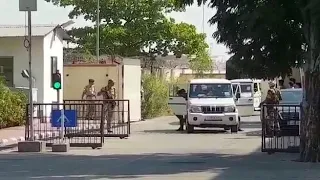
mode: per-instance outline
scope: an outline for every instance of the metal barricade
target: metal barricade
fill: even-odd
[[[104,111],[104,117],[100,117],[99,114],[94,115],[99,119],[102,118],[104,121],[104,137],[118,137],[121,139],[128,137],[129,137],[130,133],[130,105],[129,100],[112,99],[108,100],[101,100],[97,99],[95,100],[64,100],[64,103],[83,103],[104,104],[104,110],[100,109],[94,111]],[[85,108],[78,112],[83,112],[87,113],[88,109],[86,107]]]
[[[27,106],[25,137],[27,139],[31,139],[32,135],[31,130],[31,125],[33,128],[33,135],[35,140],[45,141],[47,146],[50,146],[55,143],[59,143],[63,141],[69,143],[71,147],[91,147],[93,148],[102,147],[104,143],[104,118],[103,120],[104,112],[100,110],[104,108],[104,104],[100,103],[81,103],[34,103],[34,115],[32,123],[30,122],[29,103]],[[83,110],[90,106],[94,111],[95,119],[87,119]],[[61,126],[61,120],[62,114],[64,117],[64,132],[62,135]]]
[[[262,130],[262,147],[261,152],[267,152],[270,154],[277,152],[286,152],[297,153],[299,152],[300,138],[300,131],[301,109],[300,105],[296,105],[284,104],[274,105],[266,104],[262,106],[261,112]]]

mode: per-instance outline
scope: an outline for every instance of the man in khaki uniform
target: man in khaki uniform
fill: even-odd
[[[96,93],[94,84],[94,80],[93,79],[89,79],[89,84],[85,86],[82,94],[82,98],[83,100],[85,95],[86,99],[87,100],[92,100],[96,98]],[[87,110],[86,119],[90,119],[92,120],[94,119],[95,107],[93,104],[94,104],[94,101],[89,101],[86,103],[91,103],[87,106]]]
[[[269,87],[272,91],[273,89],[276,95],[277,101],[277,105],[282,99],[281,92],[277,87],[276,89],[276,84],[272,81],[268,83],[269,85]]]
[[[104,111],[105,119],[107,122],[107,131],[110,133],[112,133],[111,126],[112,119],[113,117],[114,111],[116,104],[116,102],[111,100],[115,98],[112,91],[113,90],[114,82],[114,81],[110,79],[108,82],[107,86],[103,87],[98,93],[98,96],[102,95],[103,97]]]
[[[280,118],[278,115],[278,108],[277,106],[282,99],[280,90],[275,87],[275,83],[273,82],[269,82],[269,87],[270,89],[268,90],[266,98],[261,104],[267,104],[266,108],[267,112],[267,122],[265,122],[266,124],[266,135],[268,136],[272,136],[276,134],[278,135],[280,131],[279,118]]]

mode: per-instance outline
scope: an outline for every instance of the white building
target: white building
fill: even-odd
[[[34,87],[38,89],[37,96],[37,101],[41,103],[50,103],[53,101],[57,101],[57,92],[51,88],[51,74],[57,70],[59,70],[62,75],[63,73],[63,40],[66,40],[70,38],[60,25],[32,25],[32,75],[35,79]],[[27,69],[28,69],[28,52],[25,46],[29,43],[24,40],[28,32],[26,26],[16,25],[0,25],[0,75],[5,76],[8,86],[13,87],[28,87],[28,80],[21,76],[21,71]],[[61,101],[63,98],[61,95]]]

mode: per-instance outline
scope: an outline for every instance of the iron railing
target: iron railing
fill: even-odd
[[[300,138],[300,127],[301,113],[301,109],[300,105],[296,105],[284,104],[274,105],[266,104],[262,106],[261,112],[262,130],[262,152],[274,153],[277,152],[291,152],[295,153],[299,152]]]
[[[34,103],[34,114],[32,122],[31,122],[29,110],[29,103],[27,106],[27,113],[25,133],[25,139],[32,139],[31,127],[33,127],[33,139],[45,141],[47,146],[51,146],[52,144],[59,143],[62,141],[70,143],[70,147],[91,147],[93,148],[102,147],[104,143],[104,111],[100,111],[104,108],[104,104],[100,103],[90,104],[92,103]],[[70,126],[67,123],[63,130],[64,132],[64,136],[62,136],[61,129],[63,127],[57,127],[58,121],[60,122],[62,120],[54,117],[54,112],[57,111],[61,112],[62,108],[66,117],[64,118],[66,123],[73,121],[76,121],[75,125]],[[89,119],[85,117],[85,112],[81,111],[83,109],[88,106],[94,106],[94,114],[97,118],[93,119]],[[71,118],[67,114],[72,111],[75,113],[75,116]]]
[[[104,127],[105,131],[104,133],[104,137],[118,137],[122,139],[122,138],[129,137],[130,133],[130,105],[129,100],[110,99],[108,100],[64,100],[64,103],[73,104],[81,103],[94,104],[103,104],[104,111],[102,119],[104,120]],[[78,111],[78,112],[82,112],[82,116],[86,116],[88,115],[83,113],[88,113],[89,106],[82,106]],[[102,111],[102,106],[94,106],[95,108],[99,108],[94,110],[94,112],[98,112]],[[101,119],[102,114],[97,114],[93,115],[95,119]]]

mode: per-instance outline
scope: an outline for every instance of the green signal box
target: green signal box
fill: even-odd
[[[62,88],[61,79],[61,74],[59,73],[56,73],[52,74],[52,85],[53,89],[58,90],[60,90]]]

